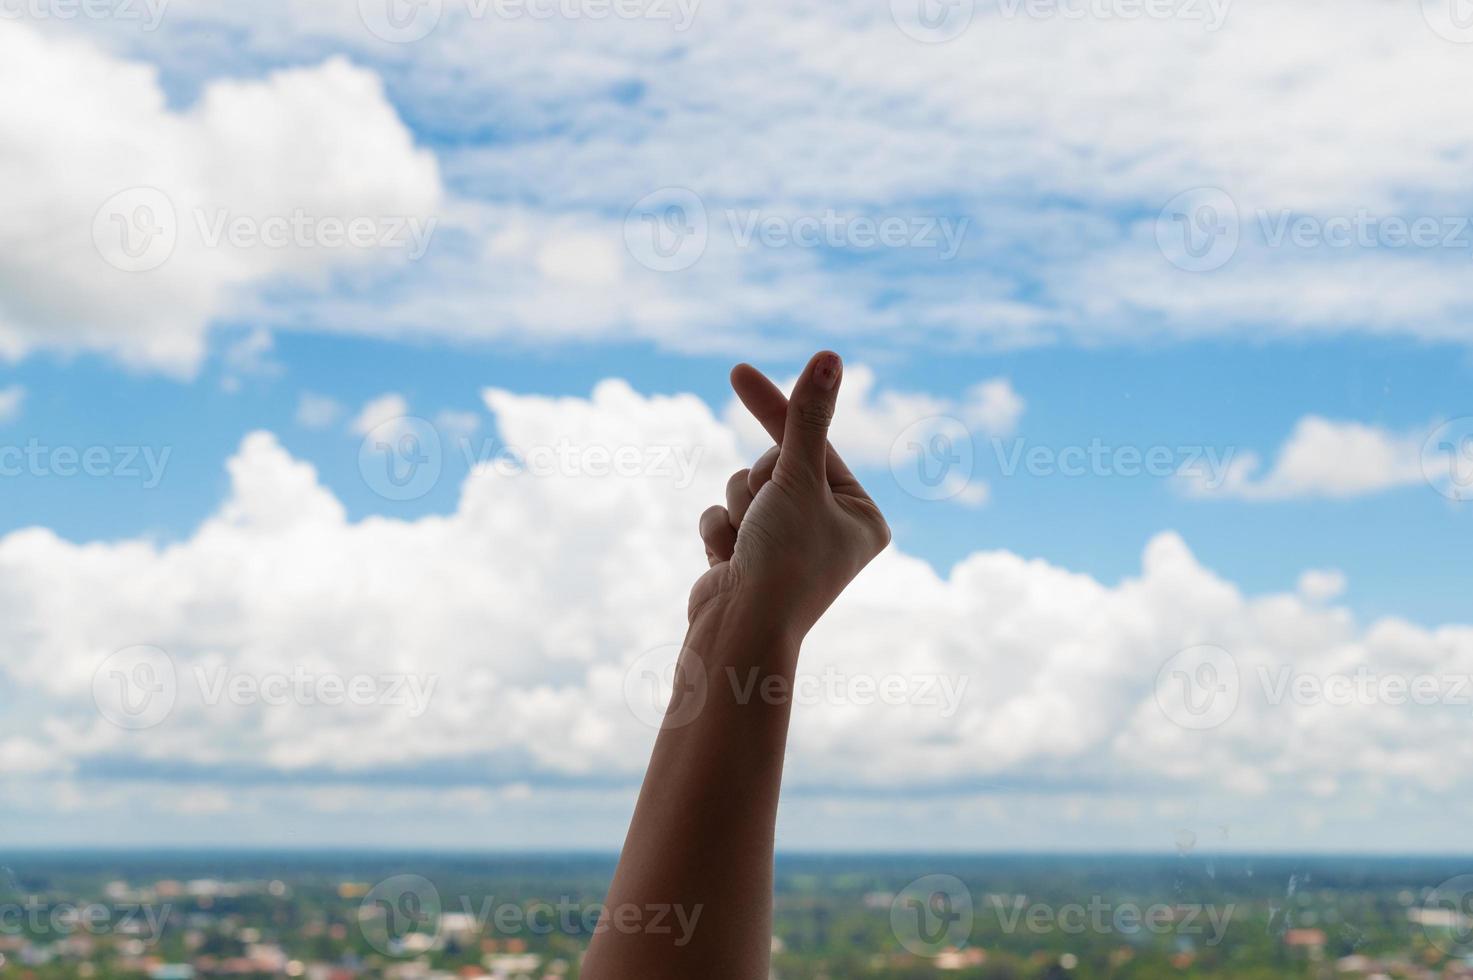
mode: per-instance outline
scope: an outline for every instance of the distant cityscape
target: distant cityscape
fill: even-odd
[[[982,980],[1090,980],[1094,978],[1406,978],[1410,980],[1473,980],[1473,877],[1460,873],[1472,861],[1178,857],[787,857],[779,862],[772,973],[779,980],[940,977]],[[584,856],[201,854],[76,854],[12,854],[0,874],[0,975],[33,980],[68,977],[192,980],[214,977],[285,977],[312,980],[577,980],[587,943],[599,928],[643,929],[679,942],[699,928],[706,910],[677,908],[605,909],[601,903],[614,859]]]

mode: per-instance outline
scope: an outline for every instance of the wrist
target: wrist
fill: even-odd
[[[799,650],[808,630],[787,611],[756,590],[737,585],[713,597],[696,610],[692,616],[688,644],[709,662],[767,663],[772,666],[795,668]]]

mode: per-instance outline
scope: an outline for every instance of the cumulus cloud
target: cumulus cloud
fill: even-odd
[[[544,792],[633,785],[646,761],[653,731],[640,719],[642,682],[683,637],[685,591],[705,564],[693,517],[722,494],[727,474],[748,462],[736,433],[693,396],[648,397],[611,380],[582,400],[485,392],[502,438],[512,445],[641,450],[647,468],[631,473],[476,467],[465,480],[454,512],[441,516],[353,521],[309,465],[291,457],[269,432],[249,435],[229,463],[230,492],[218,511],[185,540],[71,543],[40,527],[0,537],[0,604],[15,728],[0,754],[23,759],[33,778],[179,779],[201,786],[281,782],[525,786]],[[1179,535],[1164,532],[1145,544],[1139,573],[1113,585],[1039,560],[984,547],[943,575],[897,546],[884,553],[840,601],[806,644],[788,780],[798,794],[905,793],[916,798],[982,787],[1111,796],[1093,785],[1102,770],[1134,793],[1177,787],[1247,799],[1271,791],[1291,797],[1312,777],[1363,803],[1391,784],[1442,795],[1465,785],[1470,753],[1457,704],[1295,702],[1285,681],[1299,675],[1466,678],[1473,672],[1473,626],[1427,628],[1391,618],[1360,624],[1321,581],[1294,593],[1251,596],[1202,565]],[[171,711],[152,726],[130,731],[99,715],[96,678],[138,677],[111,657],[144,644],[168,655],[145,672],[154,687],[165,670],[177,680]],[[1199,662],[1171,671],[1173,657],[1204,644],[1222,652],[1211,679],[1235,677],[1232,702],[1214,727],[1197,728],[1194,697],[1215,698],[1220,684],[1172,701],[1173,684],[1199,682]],[[665,449],[699,461],[686,481],[659,464]],[[316,680],[338,678],[334,702]]]
[[[1351,498],[1424,482],[1422,452],[1427,433],[1394,433],[1376,426],[1309,415],[1298,422],[1268,471],[1263,473],[1262,458],[1251,452],[1235,455],[1224,473],[1186,472],[1182,473],[1192,493],[1255,500],[1280,500],[1296,498]]]
[[[387,100],[377,75],[336,57],[314,66],[283,69],[256,80],[210,80],[187,110],[170,107],[156,68],[8,19],[0,27],[0,86],[17,95],[0,107],[0,131],[11,150],[0,154],[0,204],[7,217],[0,230],[0,354],[14,358],[40,348],[111,353],[127,363],[180,374],[191,374],[205,353],[210,324],[266,284],[282,280],[308,285],[336,268],[395,259],[395,250],[348,233],[356,220],[385,228],[401,220],[432,221],[443,197],[434,156],[420,149]]]

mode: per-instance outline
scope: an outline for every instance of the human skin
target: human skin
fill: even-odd
[[[842,591],[889,542],[891,532],[878,508],[827,441],[842,375],[839,355],[822,351],[811,360],[795,385],[791,402],[761,373],[746,364],[734,368],[730,381],[739,398],[777,443],[750,468],[732,475],[724,504],[703,512],[699,525],[710,565],[689,594],[689,630],[677,667],[676,692],[656,744],[599,927],[580,973],[587,980],[764,980],[769,976],[775,825],[795,675],[802,640]],[[765,686],[750,686],[754,671]]]

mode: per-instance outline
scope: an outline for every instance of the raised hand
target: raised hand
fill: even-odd
[[[691,625],[676,674],[706,691],[693,717],[681,717],[679,724],[662,726],[608,900],[609,909],[644,908],[655,902],[701,913],[700,924],[686,943],[675,943],[669,936],[607,928],[608,915],[597,930],[581,974],[588,980],[690,980],[765,980],[770,974],[773,847],[791,698],[744,698],[728,682],[729,671],[754,666],[792,687],[802,638],[860,570],[889,543],[886,520],[826,440],[843,370],[839,356],[826,352],[814,356],[796,383],[791,403],[771,381],[746,364],[733,369],[731,380],[737,395],[779,444],[728,482],[726,505],[710,508],[700,522],[711,566],[690,594]]]
[[[730,377],[735,393],[777,443],[748,470],[735,472],[728,483],[725,506],[712,506],[701,516],[700,531],[712,567],[696,584],[689,599],[692,620],[713,601],[737,595],[756,601],[745,607],[764,609],[791,638],[800,640],[849,583],[890,541],[890,530],[879,509],[826,439],[843,373],[839,355],[824,351],[813,357],[797,381],[791,403],[774,383],[751,365],[737,365]]]

